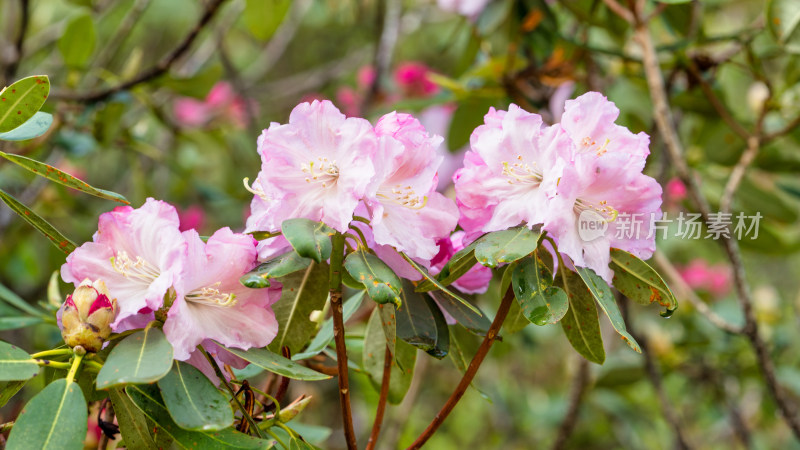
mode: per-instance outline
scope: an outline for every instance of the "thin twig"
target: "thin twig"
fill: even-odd
[[[578,355],[579,365],[573,381],[570,394],[569,405],[567,412],[559,427],[558,433],[555,441],[551,448],[553,450],[560,450],[564,448],[575,427],[582,402],[589,383],[589,361]]]
[[[772,133],[764,134],[763,140],[765,143],[780,137],[787,134],[791,132],[800,126],[800,115],[797,116],[783,128]]]
[[[630,23],[634,23],[634,17],[630,10],[627,9],[614,0],[602,0],[610,10],[619,16],[626,21]]]
[[[20,12],[19,27],[18,33],[15,40],[14,47],[15,51],[13,59],[5,66],[4,75],[5,84],[11,84],[23,57],[23,46],[29,22],[30,14],[30,4],[29,0],[20,0],[19,3]]]
[[[373,450],[379,437],[388,396],[391,372],[391,368],[393,363],[393,358],[389,347],[387,344],[385,351],[385,357],[382,380],[380,394],[372,429],[369,439],[367,443],[366,450]]]
[[[329,287],[333,324],[333,328],[339,376],[338,377],[339,398],[341,407],[345,438],[349,450],[357,450],[357,442],[354,430],[351,405],[347,361],[347,353],[345,341],[345,333],[343,319],[342,290],[342,265],[344,249],[344,237],[340,232],[332,237],[332,252],[330,262],[330,283]]]
[[[466,391],[495,340],[497,340],[499,331],[506,317],[514,297],[513,289],[509,286],[502,300],[497,313],[485,337],[469,365],[461,380],[447,401],[428,426],[412,444],[407,449],[419,449],[432,436],[454,408]]]
[[[650,33],[646,25],[639,23],[636,27],[636,38],[642,48],[645,73],[654,107],[655,120],[663,137],[671,159],[680,177],[687,186],[688,191],[699,210],[703,218],[707,223],[710,213],[710,207],[701,192],[684,158],[684,152],[674,124],[654,46]],[[745,319],[744,333],[748,338],[756,354],[758,364],[763,375],[768,390],[796,438],[800,439],[800,423],[794,406],[783,392],[776,378],[774,365],[759,331],[753,308],[753,303],[747,282],[743,263],[737,242],[731,236],[722,236],[721,240],[733,268],[736,291]]]
[[[200,33],[211,20],[219,9],[220,5],[226,0],[212,0],[205,10],[199,21],[176,48],[166,55],[154,66],[141,72],[133,78],[118,85],[105,89],[93,92],[83,94],[69,93],[53,93],[52,96],[61,99],[75,101],[86,103],[94,103],[103,100],[116,93],[130,89],[139,84],[150,81],[166,73],[175,62],[188,51],[192,44]]]
[[[667,277],[670,281],[670,285],[677,288],[679,298],[688,300],[693,307],[710,322],[717,327],[727,332],[734,334],[742,334],[744,328],[730,323],[716,313],[701,299],[697,295],[694,291],[683,279],[677,270],[665,256],[657,250],[653,257],[656,264]]]
[[[701,89],[709,102],[723,120],[731,129],[736,134],[747,143],[751,137],[751,133],[742,126],[731,114],[718,96],[714,92],[710,85],[703,77],[701,72],[694,62],[689,62],[688,69],[693,78],[698,82]]]
[[[750,136],[747,140],[747,148],[742,154],[739,160],[733,169],[724,189],[720,202],[720,213],[729,213],[731,209],[732,200],[745,174],[747,169],[755,159],[760,149],[760,145],[758,137],[754,136]]]

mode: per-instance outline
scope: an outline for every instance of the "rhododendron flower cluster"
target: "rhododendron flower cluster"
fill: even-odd
[[[262,158],[262,170],[249,189],[255,194],[247,224],[247,231],[278,231],[283,221],[293,218],[305,218],[323,222],[340,232],[347,232],[357,208],[364,208],[376,244],[391,246],[413,258],[429,260],[438,253],[437,241],[449,235],[457,225],[458,211],[455,203],[435,191],[438,180],[437,169],[442,159],[435,150],[443,139],[428,134],[419,122],[410,115],[393,113],[383,116],[374,127],[368,121],[358,118],[346,118],[329,100],[300,104],[292,111],[288,125],[273,123],[258,139],[258,150]]]
[[[190,360],[198,345],[202,344],[213,353],[221,354],[211,340],[226,346],[244,349],[266,346],[277,333],[277,322],[270,306],[280,297],[280,287],[257,290],[246,289],[238,283],[239,278],[257,263],[256,242],[251,236],[235,233],[227,228],[219,229],[205,243],[194,229],[180,232],[177,210],[163,201],[148,199],[142,207],[135,209],[129,206],[122,206],[100,216],[98,231],[91,242],[87,242],[70,254],[61,269],[62,278],[77,285],[84,279],[103,280],[111,297],[117,299],[119,312],[111,328],[116,332],[143,327],[155,318],[157,311],[168,308],[163,331],[172,345],[176,360]]]
[[[471,150],[465,157],[464,166],[454,177],[461,216],[460,223],[470,237],[523,224],[529,227],[540,225],[557,243],[559,252],[567,256],[575,266],[591,268],[607,282],[611,282],[613,274],[609,267],[611,247],[628,251],[643,259],[649,258],[655,249],[655,237],[649,233],[649,221],[661,218],[661,188],[654,179],[642,173],[649,150],[649,137],[643,133],[636,134],[614,123],[620,111],[600,93],[591,92],[566,102],[561,122],[550,126],[545,125],[539,115],[527,112],[512,104],[508,111],[499,111],[492,108],[485,117],[485,124],[478,127],[471,136]],[[602,221],[608,227],[601,236],[584,240],[579,233],[579,225],[587,216],[591,219]],[[642,230],[631,237],[617,233],[621,214],[642,217]]]

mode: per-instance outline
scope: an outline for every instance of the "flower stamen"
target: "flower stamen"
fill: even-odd
[[[221,283],[217,282],[211,285],[191,291],[185,295],[185,300],[196,303],[200,303],[211,306],[226,307],[231,307],[237,304],[236,296],[233,294],[227,294],[222,292],[218,289]]]
[[[252,187],[249,184],[249,177],[245,177],[243,180],[244,188],[248,191],[264,200],[271,200],[266,194],[263,189],[260,185],[256,186],[257,180],[253,182]]]
[[[536,162],[532,162],[532,166],[525,162],[521,154],[516,157],[519,162],[512,164],[506,161],[502,161],[503,167],[502,175],[503,175],[510,179],[506,180],[509,184],[522,183],[539,185],[543,178],[542,173],[537,168]]]
[[[334,185],[338,179],[339,175],[339,170],[335,160],[331,161],[326,157],[318,157],[317,159],[319,164],[315,170],[315,162],[311,161],[307,164],[301,164],[301,171],[306,174],[305,180],[307,183],[320,182],[323,188]]]
[[[134,261],[124,250],[118,252],[115,257],[110,258],[112,268],[117,272],[127,278],[139,279],[151,283],[160,276],[159,269],[138,255]]]

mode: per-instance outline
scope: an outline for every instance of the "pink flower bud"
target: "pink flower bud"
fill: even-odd
[[[105,341],[111,333],[111,324],[115,320],[118,310],[116,299],[112,299],[104,282],[100,280],[93,282],[86,278],[72,294],[68,296],[63,306],[61,317],[62,336],[69,347],[82,346],[86,351],[93,352],[99,351]]]

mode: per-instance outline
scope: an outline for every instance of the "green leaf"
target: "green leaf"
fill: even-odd
[[[384,332],[385,337],[391,353],[394,355],[396,350],[397,334],[397,327],[396,312],[394,304],[378,304],[377,306],[381,320],[381,324]]]
[[[562,328],[568,340],[575,350],[589,361],[599,364],[603,364],[605,356],[600,329],[597,309],[590,292],[579,276],[573,272],[563,269],[557,278],[555,284],[561,285],[566,293],[569,301],[569,309],[561,321]]]
[[[112,350],[97,377],[97,389],[106,389],[128,383],[153,383],[166,375],[172,367],[173,349],[162,331],[157,328],[146,328],[127,337],[123,340]]]
[[[39,317],[21,316],[14,316],[10,317],[0,317],[0,331],[17,329],[26,327],[34,325],[43,322],[43,319]]]
[[[313,357],[322,352],[333,340],[333,321],[330,317],[324,323],[317,334],[306,349],[302,353],[294,354],[291,359],[296,361]],[[360,291],[344,302],[343,307],[343,321],[346,322],[352,316],[362,303],[365,291]]]
[[[461,302],[455,301],[452,297],[444,295],[439,292],[430,292],[429,294],[435,301],[437,305],[451,316],[461,325],[471,332],[480,336],[485,336],[491,326],[491,322],[484,313],[477,314],[470,308],[465,307]],[[473,305],[469,305],[476,309],[478,308]]]
[[[27,353],[21,349],[13,345],[0,341],[0,381],[27,380],[37,375],[39,371],[39,367],[33,358]]]
[[[455,253],[447,263],[443,267],[437,276],[437,279],[441,285],[448,286],[465,274],[478,262],[475,258],[474,250],[478,243],[478,239],[463,249]],[[437,285],[426,279],[417,285],[416,292],[424,292],[438,289]]]
[[[250,33],[259,40],[266,41],[274,34],[284,19],[291,6],[291,0],[247,0],[244,13],[242,15],[245,25]]]
[[[363,284],[366,288],[368,294],[372,300],[379,304],[388,303],[392,303],[397,306],[401,306],[401,299],[402,283],[392,269],[376,256],[369,253],[363,249],[359,249],[347,255],[344,262],[344,266],[348,273],[357,281]]]
[[[92,54],[95,46],[96,36],[94,25],[90,14],[83,14],[71,20],[63,32],[58,42],[58,48],[66,65],[72,68],[81,68],[85,66]]]
[[[0,189],[0,199],[7,204],[10,208],[31,225],[43,234],[55,245],[61,250],[67,254],[71,253],[76,247],[74,243],[64,236],[48,222],[28,208],[6,192]]]
[[[468,144],[473,130],[484,122],[484,117],[488,112],[489,108],[494,105],[494,101],[481,98],[473,98],[459,102],[458,106],[453,114],[447,136],[447,148],[454,150],[460,149]]]
[[[283,346],[287,346],[292,354],[300,352],[317,329],[317,322],[312,322],[309,317],[312,311],[322,309],[328,296],[328,286],[329,268],[327,264],[311,263],[304,271],[296,272],[279,280],[283,285],[280,299],[272,307],[279,325],[279,330],[278,334],[269,347],[276,352],[280,352]]]
[[[8,132],[0,133],[0,140],[11,141],[20,141],[32,139],[43,135],[49,128],[53,121],[53,117],[50,113],[40,112],[35,112],[34,116],[18,127]]]
[[[121,433],[126,443],[126,448],[154,450],[158,448],[150,433],[145,416],[134,404],[122,389],[117,388],[108,390],[108,394],[113,406],[115,415],[120,428]]]
[[[512,262],[520,259],[528,255],[534,251],[538,244],[540,233],[529,229],[524,226],[516,228],[490,233],[480,238],[475,247],[475,256],[478,262],[487,267],[494,268],[499,264]]]
[[[641,348],[634,338],[627,332],[625,324],[620,311],[613,294],[605,281],[588,268],[576,267],[576,271],[589,289],[592,295],[608,317],[612,325],[629,347],[641,354]]]
[[[43,313],[31,305],[1,283],[0,284],[0,299],[22,311],[34,315],[38,316]]]
[[[245,351],[233,348],[226,349],[236,355],[266,370],[289,378],[310,381],[328,379],[332,377],[315,371],[274,353],[266,349],[252,349]]]
[[[318,263],[328,260],[332,250],[332,246],[330,238],[336,231],[323,223],[301,218],[299,219],[290,219],[283,222],[281,226],[281,230],[283,235],[300,256],[312,259]]]
[[[49,95],[50,87],[49,79],[45,74],[21,79],[0,91],[0,133],[9,132],[19,127],[31,119],[42,106]]]
[[[569,303],[566,293],[561,289],[552,285],[552,272],[538,256],[534,254],[520,260],[512,275],[512,280],[515,296],[526,318],[536,325],[554,324],[563,318],[569,307]]]
[[[456,367],[462,374],[466,372],[468,368],[468,363],[464,355],[461,347],[455,334],[451,332],[450,334],[451,350],[448,354]],[[493,403],[490,397],[484,392],[476,386],[474,381],[469,385],[486,400],[490,403]]]
[[[678,303],[674,295],[657,272],[645,262],[627,251],[611,248],[611,267],[614,271],[613,286],[624,295],[640,304],[645,305],[656,302],[670,311],[677,309]]]
[[[767,5],[767,23],[770,29],[780,44],[784,45],[787,50],[794,53],[800,52],[800,4],[794,0],[770,0]]]
[[[530,324],[530,322],[525,316],[518,302],[512,302],[505,321],[502,326],[502,330],[507,333],[512,334],[521,330]],[[520,261],[516,261],[506,266],[501,279],[501,295],[504,295],[507,290],[511,285],[511,279],[514,270]]]
[[[405,254],[401,253],[402,257],[419,273],[422,275],[425,280],[435,285],[437,289],[438,289],[451,298],[458,301],[467,308],[472,310],[476,314],[481,314],[478,309],[466,300],[452,291],[450,290],[429,274],[427,270]],[[415,291],[420,292],[416,288]]]
[[[402,306],[396,310],[397,330],[397,336],[404,341],[421,349],[433,356],[440,359],[445,357],[449,350],[449,331],[443,316],[437,305],[428,297],[404,288]]]
[[[199,431],[215,431],[225,429],[233,424],[233,412],[226,398],[211,382],[204,374],[190,364],[180,361],[175,361],[172,370],[165,376],[157,381],[165,404],[174,422],[183,429]]]
[[[86,402],[78,385],[73,382],[69,383],[63,378],[49,384],[26,405],[13,427],[6,445],[7,450],[29,449],[58,450],[83,449],[83,442],[86,436],[88,415]]]
[[[28,380],[17,380],[6,382],[0,391],[0,407],[5,406],[10,399],[15,395],[27,384]]]
[[[157,435],[162,431],[174,440],[174,444],[181,448],[189,450],[194,449],[225,449],[229,448],[252,449],[258,449],[269,448],[268,441],[249,436],[229,428],[214,432],[204,432],[185,430],[179,427],[172,419],[167,410],[157,387],[153,385],[134,385],[126,387],[126,391],[133,403],[151,420],[159,427]]]
[[[240,278],[241,284],[249,288],[262,288],[271,287],[270,279],[282,277],[302,270],[308,267],[312,260],[300,256],[293,250],[262,264]]]
[[[98,197],[119,202],[127,205],[131,203],[126,198],[119,194],[113,192],[95,188],[79,179],[72,176],[56,168],[41,162],[22,156],[0,152],[0,155],[6,159],[38,175],[73,189]]]
[[[385,335],[382,330],[380,314],[377,308],[371,314],[365,333],[362,360],[363,368],[367,374],[371,384],[376,390],[380,390],[383,374],[387,341]],[[413,371],[416,360],[416,348],[401,341],[396,343],[396,347],[392,364],[389,385],[388,401],[393,404],[400,403],[405,396],[410,386],[413,376]],[[390,309],[392,306],[387,305]]]

